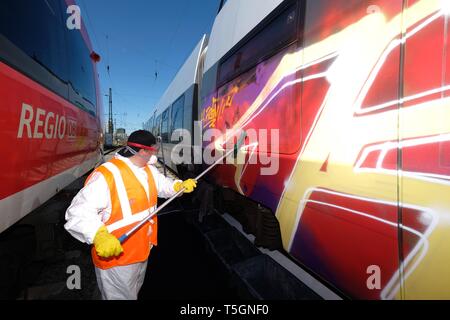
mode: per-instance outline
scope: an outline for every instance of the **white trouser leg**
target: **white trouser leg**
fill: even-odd
[[[120,266],[104,270],[95,267],[95,270],[98,284],[103,300],[137,300],[139,291],[144,281],[147,267],[147,261],[126,266]]]

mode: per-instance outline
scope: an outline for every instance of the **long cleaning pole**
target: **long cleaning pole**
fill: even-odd
[[[126,233],[119,237],[119,240],[121,244],[127,240],[129,236],[133,234],[137,230],[143,226],[146,222],[150,220],[155,216],[170,203],[176,198],[184,192],[185,188],[183,188],[180,190],[170,198],[163,203],[160,207]],[[225,155],[220,158],[214,163],[197,176],[194,180],[197,181],[201,178],[211,170],[224,159],[228,157],[233,151],[236,155],[244,140],[246,136],[245,130],[241,136],[239,140],[235,145],[233,149],[228,151]]]

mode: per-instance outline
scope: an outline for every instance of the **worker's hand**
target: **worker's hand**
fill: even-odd
[[[118,256],[124,251],[119,240],[115,236],[108,232],[107,228],[105,226],[101,226],[97,232],[94,238],[94,244],[97,254],[101,257],[105,258],[109,258],[114,256]]]
[[[185,188],[184,193],[189,193],[193,192],[194,188],[195,188],[197,183],[196,180],[193,179],[189,179],[182,182],[177,182],[174,184],[174,188],[175,192],[179,192],[181,189]]]

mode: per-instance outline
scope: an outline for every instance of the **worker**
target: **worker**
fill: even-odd
[[[164,176],[151,164],[156,158],[158,147],[155,137],[150,132],[143,130],[133,132],[130,136],[126,146],[117,153],[112,160],[107,162],[100,166],[87,178],[84,188],[76,195],[66,213],[66,220],[65,229],[74,237],[84,243],[93,244],[91,252],[98,284],[103,300],[137,300],[139,291],[144,281],[148,258],[152,249],[157,243],[157,217],[153,218],[130,236],[122,245],[117,239],[157,209],[157,197],[168,198],[185,188],[184,193],[191,193],[196,186],[196,181],[192,179],[184,181],[171,179]]]

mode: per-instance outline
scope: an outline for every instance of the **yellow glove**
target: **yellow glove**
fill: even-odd
[[[114,256],[118,256],[124,251],[119,240],[115,236],[108,232],[107,228],[105,226],[101,226],[97,232],[94,238],[94,244],[97,254],[101,257],[105,258],[109,258]]]
[[[189,179],[182,182],[177,182],[174,184],[174,188],[175,192],[179,192],[182,188],[185,188],[184,193],[189,193],[193,192],[194,188],[195,188],[197,183],[196,180],[192,179]]]

